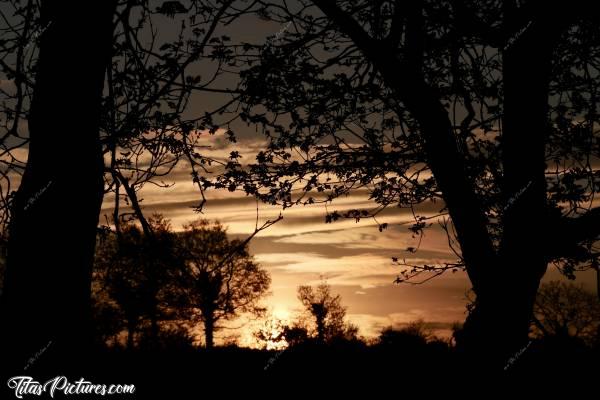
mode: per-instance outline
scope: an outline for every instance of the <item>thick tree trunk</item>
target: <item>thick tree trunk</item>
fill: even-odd
[[[103,162],[99,138],[100,106],[106,68],[110,60],[112,37],[112,19],[116,4],[114,0],[92,0],[84,4],[76,1],[42,1],[42,18],[47,26],[41,38],[39,61],[29,121],[30,144],[28,164],[15,200],[10,232],[5,286],[2,301],[4,344],[11,354],[10,368],[22,369],[25,361],[51,341],[53,345],[49,351],[62,358],[78,345],[88,344],[90,316],[90,286],[97,225],[103,194]]]
[[[535,21],[513,20],[509,8],[506,12],[508,31],[517,32],[503,52],[504,114],[502,127],[503,189],[505,203],[503,213],[503,233],[499,256],[502,270],[492,272],[486,276],[486,291],[477,293],[476,311],[470,317],[464,329],[471,330],[469,345],[473,355],[489,354],[490,343],[494,343],[496,360],[492,357],[484,357],[501,366],[527,345],[534,302],[540,281],[546,270],[547,262],[544,246],[547,229],[546,224],[549,218],[546,200],[545,163],[545,147],[548,131],[548,97],[552,51],[557,35],[557,22],[552,22],[552,18],[539,18]]]

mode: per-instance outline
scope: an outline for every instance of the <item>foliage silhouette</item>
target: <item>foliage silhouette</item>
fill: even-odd
[[[600,210],[591,203],[597,188],[597,169],[589,160],[597,155],[598,118],[595,93],[599,75],[593,72],[598,53],[597,16],[585,2],[578,1],[567,9],[537,2],[419,1],[406,4],[400,1],[355,1],[305,0],[300,8],[265,1],[260,16],[276,23],[295,22],[277,46],[262,47],[243,42],[231,59],[242,79],[239,88],[241,113],[234,117],[261,129],[269,144],[250,165],[242,164],[234,154],[224,176],[206,183],[206,187],[239,188],[270,203],[288,206],[326,202],[355,190],[366,190],[375,203],[372,209],[328,213],[328,223],[341,218],[361,219],[375,217],[389,205],[411,209],[416,220],[410,229],[418,235],[441,216],[449,216],[451,224],[444,223],[458,260],[434,265],[410,265],[401,281],[441,274],[464,267],[473,286],[477,301],[465,324],[460,346],[479,363],[498,371],[504,366],[504,360],[527,343],[527,335],[538,285],[550,261],[568,275],[597,265],[595,248]],[[439,213],[420,212],[419,205],[435,204]],[[512,267],[519,271],[518,278],[513,278]],[[533,247],[529,237],[540,238]],[[488,342],[500,344],[489,350]]]
[[[229,241],[223,232],[211,246],[193,237],[211,235],[201,221],[179,237],[185,246],[177,247],[169,227],[144,216],[139,195],[144,185],[170,186],[161,179],[184,163],[199,191],[197,210],[204,204],[204,189],[240,189],[269,203],[288,206],[330,201],[357,189],[369,192],[375,208],[328,213],[326,220],[375,218],[386,207],[399,206],[415,212],[411,231],[419,236],[438,217],[451,217],[444,224],[458,260],[437,265],[408,265],[399,281],[440,274],[452,269],[465,268],[478,298],[461,334],[460,348],[481,363],[497,370],[525,344],[540,282],[549,263],[554,263],[570,278],[581,269],[596,268],[600,287],[597,245],[600,210],[593,202],[598,184],[598,121],[596,90],[598,83],[598,17],[591,6],[580,0],[565,8],[539,2],[433,1],[300,0],[294,6],[266,1],[136,1],[90,1],[77,19],[70,16],[82,7],[71,1],[3,1],[0,51],[2,79],[0,90],[0,240],[8,239],[7,267],[1,301],[2,346],[22,360],[52,340],[58,344],[53,357],[60,358],[64,348],[76,354],[90,336],[92,265],[100,207],[106,193],[115,201],[111,219],[116,237],[108,240],[111,263],[98,268],[93,279],[98,342],[114,341],[123,328],[129,330],[129,345],[155,347],[162,340],[188,348],[188,334],[166,322],[185,319],[185,311],[201,310],[194,315],[205,324],[207,348],[212,346],[217,323],[244,313],[262,313],[257,301],[268,290],[269,278],[250,258],[247,241]],[[234,122],[261,127],[268,143],[252,165],[243,164],[237,150],[226,161],[203,157],[200,137],[222,129],[234,141]],[[342,323],[345,312],[337,296],[307,288],[299,296],[315,323],[314,334],[320,345],[357,332]],[[287,30],[268,44],[234,43],[219,31],[240,17],[248,15],[284,25]],[[211,110],[189,110],[190,98],[207,93],[227,96],[226,103]],[[181,24],[167,40],[156,38],[153,23],[162,19],[174,23],[175,16]],[[312,333],[292,324],[286,336],[302,341]],[[432,203],[439,213],[422,213],[418,207]],[[234,283],[241,294],[231,294],[227,282]],[[215,67],[205,75],[201,63]],[[140,229],[131,224],[131,215],[140,222]],[[212,180],[213,165],[220,176]]]
[[[266,311],[259,302],[267,293],[271,280],[269,274],[255,262],[249,252],[247,243],[236,239],[229,241],[225,228],[218,222],[212,223],[207,220],[198,220],[185,226],[179,238],[180,255],[185,264],[188,283],[186,291],[194,317],[203,323],[206,348],[214,347],[214,333],[221,328],[220,323],[237,317],[242,314],[261,315]]]
[[[423,320],[410,322],[407,326],[398,329],[391,327],[385,328],[381,333],[378,339],[378,344],[382,346],[391,347],[398,347],[406,349],[424,347],[432,337],[432,334],[427,329]]]
[[[332,295],[330,286],[325,281],[314,287],[304,285],[297,287],[298,297],[311,321],[313,326],[312,330],[313,335],[319,344],[329,343],[336,339],[351,339],[356,337],[358,328],[345,322],[346,308],[341,305],[341,295]],[[298,327],[290,327],[288,334],[299,333]]]
[[[598,344],[600,340],[600,303],[595,295],[587,291],[583,286],[557,281],[553,281],[541,285],[534,308],[534,321],[533,326],[535,336],[550,337],[554,336],[562,339],[575,338],[581,340],[588,345]]]
[[[183,317],[181,307],[184,301],[183,294],[184,264],[178,256],[176,235],[171,229],[170,222],[157,213],[148,220],[154,234],[153,240],[149,240],[138,226],[132,223],[123,224],[120,233],[114,233],[100,241],[96,256],[95,280],[97,307],[100,312],[111,312],[115,305],[120,313],[127,331],[127,348],[133,348],[136,342],[136,334],[146,330],[148,338],[146,342],[151,345],[158,340],[161,322],[174,321]]]

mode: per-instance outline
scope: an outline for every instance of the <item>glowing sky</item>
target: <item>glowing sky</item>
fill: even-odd
[[[325,278],[333,287],[333,292],[340,294],[347,309],[348,320],[359,326],[361,335],[372,338],[385,326],[397,326],[419,319],[429,322],[436,333],[447,337],[453,322],[464,321],[466,298],[470,285],[464,272],[448,273],[421,285],[393,284],[400,268],[392,264],[392,257],[404,258],[411,263],[431,263],[457,260],[448,246],[445,232],[436,224],[427,230],[417,253],[406,252],[407,247],[415,247],[418,242],[405,223],[413,220],[409,211],[393,208],[386,210],[378,220],[389,223],[389,228],[380,233],[374,220],[364,220],[357,224],[354,220],[344,220],[329,224],[325,223],[325,205],[296,206],[283,212],[284,219],[253,239],[251,249],[257,261],[270,272],[272,279],[271,295],[264,302],[276,317],[287,319],[292,318],[300,312],[300,304],[296,297],[296,288],[300,285],[315,285]],[[172,173],[167,181],[176,184],[166,190],[148,184],[141,192],[145,214],[159,212],[171,219],[174,229],[179,230],[184,223],[196,218],[218,219],[227,227],[230,235],[245,237],[255,229],[257,205],[255,200],[237,192],[215,191],[206,193],[209,200],[201,216],[191,209],[200,201],[199,193],[190,181],[189,168],[183,163]],[[328,205],[329,211],[373,207],[365,192],[358,192]],[[207,144],[213,146],[209,154],[213,157],[226,156],[231,149],[221,134],[206,137]],[[256,140],[236,145],[249,162],[262,143]],[[268,219],[273,219],[281,212],[280,208],[259,204],[259,224]],[[439,211],[439,205],[424,205],[419,210],[420,215],[431,215]],[[105,221],[104,214],[110,219],[112,200],[107,196],[100,221]],[[251,341],[250,331],[256,327],[251,325],[240,332],[243,342]],[[558,273],[551,269],[546,279],[557,279]]]
[[[413,236],[406,223],[412,221],[409,211],[391,208],[380,215],[379,222],[387,222],[390,228],[380,233],[374,220],[366,220],[356,223],[352,220],[338,221],[332,224],[325,224],[325,205],[289,208],[283,212],[284,219],[255,238],[250,245],[256,260],[270,272],[272,279],[272,294],[264,300],[273,314],[280,318],[293,318],[300,310],[300,304],[296,297],[296,288],[300,285],[315,285],[325,278],[333,287],[333,292],[340,294],[347,309],[348,320],[359,326],[359,334],[373,338],[384,326],[397,326],[419,319],[425,319],[438,334],[448,335],[452,324],[465,318],[466,294],[471,286],[464,272],[449,273],[418,286],[393,284],[400,268],[392,263],[392,257],[405,258],[408,262],[422,264],[457,260],[449,248],[444,231],[437,225],[426,231],[417,254],[406,251],[407,247],[416,247],[418,239]],[[199,217],[220,220],[229,230],[229,235],[243,237],[254,231],[257,202],[241,193],[219,192],[207,192],[208,202],[201,216],[191,209],[200,202],[200,194],[192,183],[189,166],[182,163],[164,180],[175,184],[168,188],[159,188],[148,184],[141,192],[143,210],[147,216],[158,211],[171,220],[175,230],[179,230],[183,224]],[[209,146],[205,154],[213,158],[226,159],[232,150],[239,151],[245,160],[250,162],[264,143],[252,128],[239,132],[241,141],[233,147],[221,132],[211,136],[205,135],[203,145]],[[285,34],[284,24],[268,23],[254,17],[245,17],[230,26],[217,28],[219,34],[228,34],[236,40],[265,44],[269,37]],[[191,96],[189,115],[196,116],[221,104],[227,95],[197,93]],[[330,211],[373,207],[364,190],[337,200],[327,207]],[[157,16],[161,34],[168,36],[178,35],[179,20]],[[260,204],[258,208],[260,221],[274,218],[282,211],[278,208]],[[102,224],[111,219],[113,198],[106,196],[100,220]],[[420,207],[420,215],[433,215],[439,211],[439,204]],[[550,269],[544,280],[559,279],[558,271]],[[27,156],[27,148],[12,152],[25,162]],[[590,272],[582,281],[592,288],[593,277]],[[235,87],[234,82],[218,82],[215,87]],[[251,326],[241,332],[247,344]],[[11,80],[0,80],[2,87],[11,87]],[[207,66],[200,65],[195,68],[204,73]],[[18,176],[14,181],[16,187],[19,182]]]

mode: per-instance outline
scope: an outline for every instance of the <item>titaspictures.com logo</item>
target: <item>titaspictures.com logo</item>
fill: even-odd
[[[47,394],[53,399],[57,393],[62,393],[65,395],[97,395],[104,396],[128,394],[133,394],[135,391],[135,385],[131,384],[95,384],[82,378],[74,382],[69,382],[66,376],[58,376],[43,383],[39,382],[28,376],[17,376],[8,379],[7,383],[9,388],[13,390],[16,398],[21,399],[28,395],[39,396]]]

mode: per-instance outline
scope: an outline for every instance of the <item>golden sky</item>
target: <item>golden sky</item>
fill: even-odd
[[[296,288],[300,285],[315,285],[325,278],[333,287],[333,292],[341,294],[349,321],[359,326],[359,334],[373,338],[383,327],[400,325],[419,319],[429,322],[439,335],[448,336],[453,322],[465,319],[466,294],[471,286],[464,272],[445,274],[422,285],[393,284],[400,268],[392,264],[392,257],[406,258],[410,263],[431,263],[457,260],[448,246],[445,232],[436,224],[426,231],[418,252],[413,254],[405,249],[417,246],[418,241],[403,223],[411,221],[412,217],[408,210],[390,208],[377,220],[389,223],[389,228],[380,233],[374,220],[364,220],[357,224],[354,220],[343,220],[329,224],[325,223],[326,205],[296,206],[283,212],[284,219],[255,237],[250,245],[257,261],[270,272],[272,279],[271,295],[264,301],[276,318],[291,318],[300,312],[300,304],[296,297]],[[255,229],[257,205],[255,200],[237,192],[213,191],[207,193],[208,201],[201,216],[191,209],[199,203],[200,195],[191,182],[189,168],[182,164],[165,180],[176,185],[166,189],[148,185],[140,192],[145,213],[160,212],[172,221],[173,228],[178,231],[184,223],[199,217],[221,220],[231,236],[246,237]],[[327,206],[329,211],[373,207],[365,192],[359,192],[339,199]],[[210,157],[226,157],[232,149],[220,133],[206,138],[207,144],[213,146]],[[261,144],[255,141],[235,145],[236,150],[240,150],[249,162]],[[277,217],[281,208],[259,204],[259,218],[261,222]],[[251,331],[257,327],[251,324],[240,332],[242,343],[251,343]],[[438,205],[421,207],[420,215],[433,215],[439,210]],[[111,216],[112,199],[107,197],[102,213]],[[560,275],[552,268],[545,279],[557,279]]]

